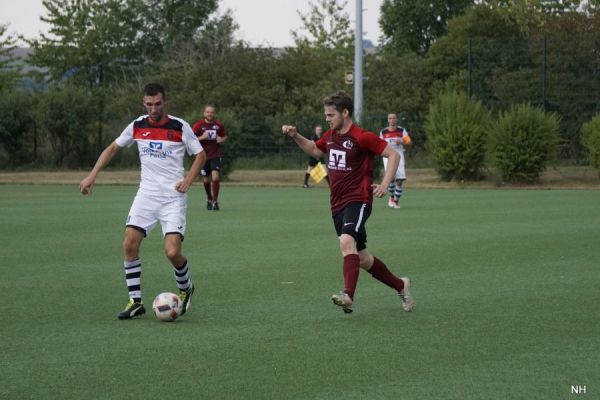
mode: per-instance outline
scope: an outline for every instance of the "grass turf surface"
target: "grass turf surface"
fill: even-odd
[[[116,314],[127,302],[121,257],[122,225],[136,190],[134,186],[97,186],[92,197],[79,196],[75,187],[0,185],[1,248],[0,359],[0,399],[137,399],[188,398],[221,399],[573,399],[571,385],[585,385],[587,398],[600,396],[600,309],[599,272],[600,191],[549,190],[406,190],[401,210],[387,209],[385,200],[377,200],[367,227],[370,250],[386,262],[394,272],[414,279],[415,312],[404,313],[394,292],[361,272],[353,314],[344,315],[328,298],[342,287],[341,258],[328,210],[326,189],[223,187],[220,212],[206,212],[200,184],[191,192],[184,253],[190,260],[191,275],[197,287],[190,312],[174,323],[157,322],[150,313],[134,321],[117,321]],[[156,293],[175,290],[171,269],[163,253],[159,226],[142,243],[142,288],[147,309]]]

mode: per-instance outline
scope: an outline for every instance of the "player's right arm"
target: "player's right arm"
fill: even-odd
[[[84,195],[88,195],[92,193],[93,188],[96,178],[98,174],[110,161],[118,151],[119,147],[114,140],[110,145],[106,147],[99,157],[95,165],[92,170],[87,177],[82,180],[79,185],[80,192]]]
[[[316,159],[323,158],[324,154],[316,145],[314,141],[310,140],[299,134],[295,126],[287,125],[283,125],[282,130],[283,134],[293,138],[300,148],[306,153],[312,157]]]

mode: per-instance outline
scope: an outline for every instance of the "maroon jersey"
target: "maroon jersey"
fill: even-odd
[[[209,138],[205,140],[199,140],[206,153],[207,160],[223,156],[220,146],[217,142],[217,137],[226,137],[227,135],[226,131],[223,125],[220,121],[216,120],[208,123],[203,117],[193,125],[192,129],[195,135],[199,137],[205,132],[209,132]]]
[[[373,132],[367,131],[353,124],[347,134],[342,135],[332,130],[326,131],[316,143],[317,147],[327,155],[328,172],[330,181],[330,202],[333,215],[350,202],[361,202],[372,205],[373,191],[372,187],[373,181],[374,156],[382,153],[387,146],[387,142],[377,137]]]

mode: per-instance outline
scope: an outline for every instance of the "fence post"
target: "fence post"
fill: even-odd
[[[542,85],[542,99],[543,103],[544,111],[547,111],[547,97],[546,93],[547,79],[547,38],[546,34],[544,34],[543,39],[543,62]]]
[[[468,99],[471,99],[472,91],[472,40],[473,39],[469,38],[468,43],[467,64],[467,91]]]

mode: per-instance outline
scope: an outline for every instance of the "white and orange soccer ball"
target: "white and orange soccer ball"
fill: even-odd
[[[182,304],[181,300],[178,295],[168,292],[163,292],[156,296],[153,302],[152,308],[155,315],[159,320],[168,322],[176,320],[181,314],[182,308]]]

